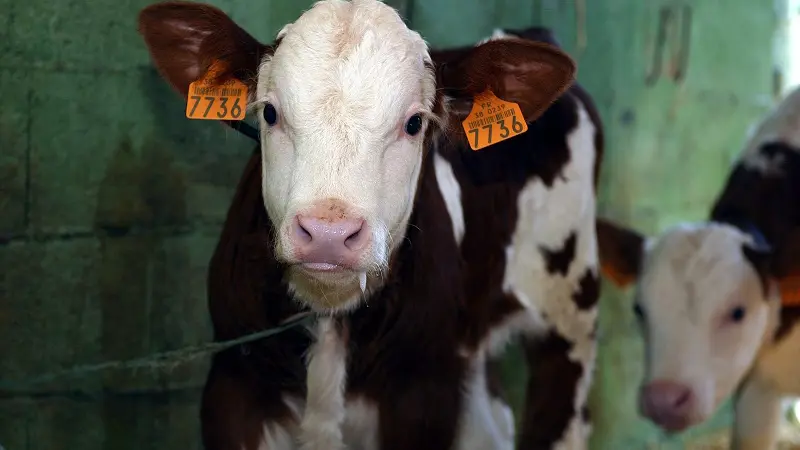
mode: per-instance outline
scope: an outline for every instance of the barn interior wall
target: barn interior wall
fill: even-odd
[[[0,380],[22,380],[76,364],[131,358],[207,341],[211,337],[205,302],[205,271],[227,207],[252,143],[215,123],[185,120],[183,103],[156,74],[135,28],[136,13],[153,0],[0,0],[0,188]],[[579,79],[596,99],[606,125],[607,145],[599,193],[599,213],[653,233],[679,220],[702,218],[739,150],[746,129],[772,102],[775,89],[772,51],[777,16],[772,0],[707,0],[692,2],[660,0],[398,0],[394,3],[433,46],[467,45],[488,35],[494,27],[552,26],[561,42],[579,60]],[[4,385],[0,392],[0,444],[8,449],[132,449],[198,448],[197,407],[208,360],[201,359],[169,368],[87,374],[34,387]],[[636,416],[633,397],[641,375],[641,344],[630,310],[629,294],[605,284],[600,335],[601,349],[592,404],[596,424],[593,449],[679,448],[686,436],[666,440]],[[215,1],[246,29],[265,42],[312,2],[295,0]],[[728,410],[690,436],[724,426],[730,415]],[[508,379],[519,381],[518,358],[512,355],[506,363]],[[659,22],[666,14],[664,46],[659,45]],[[689,26],[681,29],[681,19],[691,16]]]

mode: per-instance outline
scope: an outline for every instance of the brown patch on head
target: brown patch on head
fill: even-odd
[[[540,251],[545,259],[548,273],[553,274],[559,274],[562,276],[566,276],[568,272],[575,255],[577,239],[577,235],[575,231],[572,231],[564,242],[563,247],[559,250],[551,250],[541,247]]]

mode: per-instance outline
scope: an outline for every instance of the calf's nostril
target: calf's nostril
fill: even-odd
[[[674,402],[674,406],[676,409],[680,409],[684,408],[688,406],[690,402],[691,393],[687,390],[684,390],[677,395]]]
[[[362,240],[363,234],[363,220],[354,232],[347,236],[344,242],[345,247],[351,250],[356,250],[362,244],[363,238]]]
[[[294,233],[297,238],[300,242],[307,243],[312,242],[312,235],[308,229],[304,227],[299,217],[296,217],[295,220]]]

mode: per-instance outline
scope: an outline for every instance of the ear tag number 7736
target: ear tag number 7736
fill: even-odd
[[[526,132],[528,127],[521,110],[518,104],[502,100],[495,96],[489,89],[475,97],[471,112],[462,123],[471,148],[476,151]]]
[[[212,83],[213,76],[221,66],[215,63],[202,78],[190,84],[186,108],[186,117],[191,119],[208,120],[230,120],[239,121],[245,119],[245,109],[247,105],[248,91],[247,86],[239,80],[232,78],[220,84]]]

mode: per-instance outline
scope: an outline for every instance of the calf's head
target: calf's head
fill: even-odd
[[[606,276],[622,287],[635,280],[635,297],[634,312],[641,326],[645,340],[646,358],[645,378],[639,393],[639,412],[667,431],[679,431],[708,419],[728,396],[732,394],[750,370],[763,343],[772,337],[776,327],[779,308],[779,293],[771,260],[771,250],[737,228],[720,223],[683,224],[672,228],[657,237],[647,239],[640,233],[598,218],[597,227],[601,264]]]
[[[288,265],[287,278],[298,299],[321,311],[338,311],[354,307],[363,294],[363,285],[379,286],[393,252],[403,240],[415,200],[426,148],[434,142],[464,142],[460,124],[471,108],[473,97],[489,88],[502,99],[519,103],[528,121],[537,118],[573,81],[575,66],[569,57],[552,46],[515,39],[481,44],[438,68],[433,64],[426,44],[419,34],[407,28],[395,10],[376,0],[322,0],[280,31],[273,45],[260,44],[221,11],[209,5],[172,1],[150,6],[140,13],[139,29],[161,74],[185,97],[190,83],[202,76],[213,62],[222,63],[219,79],[237,78],[249,87],[249,111],[256,113],[260,125],[264,205],[275,230],[275,252],[278,259]]]

